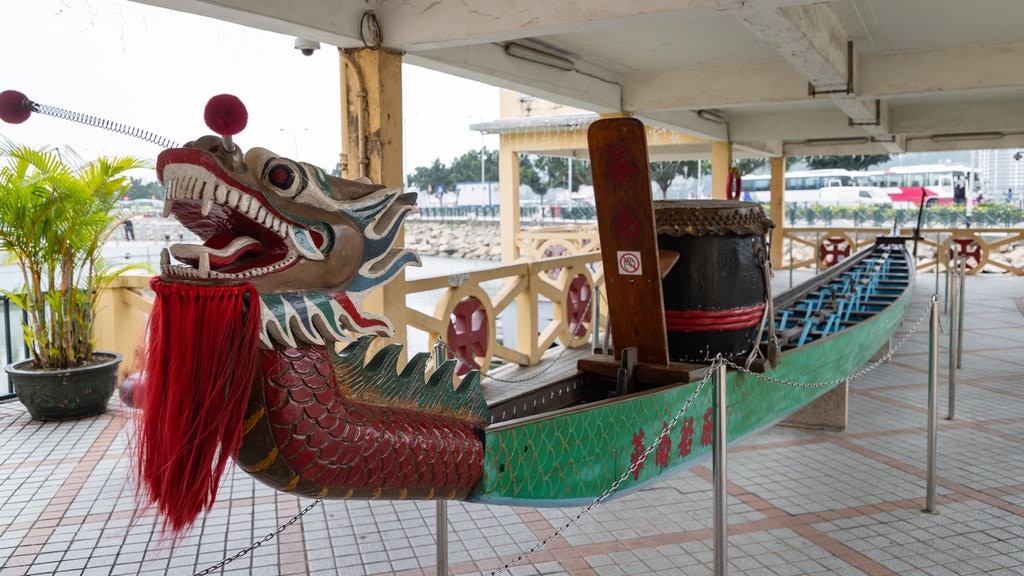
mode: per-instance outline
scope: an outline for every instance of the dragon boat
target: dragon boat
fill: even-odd
[[[717,311],[667,313],[662,303],[674,299],[673,274],[687,274],[688,261],[655,246],[645,145],[626,148],[614,138],[609,160],[592,147],[596,181],[615,189],[598,206],[614,335],[612,349],[582,359],[572,368],[512,397],[494,395],[501,386],[484,384],[474,371],[455,383],[455,361],[445,362],[428,374],[428,354],[418,354],[400,368],[397,344],[374,350],[373,336],[393,333],[388,318],[361,311],[363,297],[419,258],[395,243],[404,218],[414,210],[415,196],[364,181],[336,178],[315,167],[257,147],[244,151],[229,137],[238,131],[236,108],[207,112],[207,124],[217,133],[160,153],[156,171],[167,192],[166,210],[200,238],[202,245],[175,244],[162,256],[161,275],[150,284],[157,295],[150,321],[135,465],[141,490],[173,533],[187,529],[215,500],[219,478],[230,459],[262,483],[310,498],[456,499],[502,505],[561,506],[592,502],[616,483],[615,495],[629,493],[698,462],[711,451],[711,385],[699,391],[709,366],[672,353],[666,343],[676,338],[705,341],[684,326],[693,315],[713,341],[717,325],[756,332],[746,364],[764,372],[729,371],[728,440],[734,441],[773,424],[828,391],[885,345],[903,319],[915,270],[901,239],[884,238],[803,286],[725,317]],[[751,247],[764,254],[763,235],[754,234]],[[637,183],[646,189],[645,196],[621,193]],[[779,382],[832,382],[826,386],[791,386]],[[658,445],[647,460],[642,456],[652,441]]]

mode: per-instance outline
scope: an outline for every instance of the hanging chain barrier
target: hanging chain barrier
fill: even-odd
[[[918,320],[883,356],[846,378],[817,383],[800,383],[780,379],[753,372],[719,355],[713,359],[704,377],[658,436],[654,438],[644,451],[605,491],[549,535],[505,564],[488,573],[493,576],[502,572],[510,572],[511,568],[543,548],[589,514],[617,491],[623,482],[641,466],[676,425],[712,376],[716,374],[718,366],[726,366],[770,383],[800,387],[829,387],[861,378],[882,364],[888,362],[920,327],[929,316],[933,307],[937,305],[937,294]],[[296,515],[260,540],[220,562],[198,572],[193,576],[204,576],[244,556],[277,536],[322,502],[319,497],[304,508]],[[574,332],[558,354],[546,367],[536,374],[522,379],[501,379],[481,371],[482,376],[504,383],[520,383],[536,379],[558,364],[562,356],[572,345],[577,337]],[[439,337],[435,345],[435,350],[442,349],[458,360],[463,361],[452,348],[448,347]]]
[[[716,369],[725,362],[719,357],[710,367],[702,380],[658,436],[648,445],[644,451],[604,492],[583,508],[575,515],[553,532],[528,550],[517,556],[502,566],[490,572],[491,576],[511,569],[515,565],[541,549],[583,518],[618,490],[619,486],[632,474],[642,466],[651,453],[655,451],[662,440],[671,432],[712,376],[716,374]]]
[[[211,573],[240,558],[271,540],[277,536],[322,502],[322,498],[317,498],[289,520],[277,528],[274,532],[270,532],[260,540],[255,542],[246,548],[223,560],[216,564],[212,565],[201,571],[194,574],[194,576],[204,576]]]
[[[847,377],[820,383],[801,383],[775,378],[751,371],[728,360],[723,360],[727,366],[757,378],[771,383],[797,387],[830,387],[841,383],[854,381],[864,376],[882,364],[888,362],[923,324],[929,316],[931,309],[935,304],[930,304],[922,315],[909,330],[895,344],[890,346],[886,354]]]
[[[708,381],[717,371],[718,366],[723,365],[771,383],[799,387],[831,387],[845,381],[852,381],[862,377],[882,364],[890,360],[919,328],[929,316],[933,307],[937,305],[937,296],[934,296],[926,310],[905,335],[900,338],[882,357],[846,378],[819,383],[800,383],[769,377],[759,373],[752,372],[740,365],[719,356],[712,360],[707,372],[694,391],[659,435],[652,440],[643,453],[608,489],[569,520],[532,547],[497,569],[488,573],[492,576],[508,571],[517,564],[541,549],[591,512],[617,491],[619,486],[638,468],[657,447],[665,436],[672,430]]]

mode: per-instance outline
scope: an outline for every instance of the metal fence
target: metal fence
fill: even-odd
[[[787,204],[785,215],[787,226],[832,226],[843,220],[844,226],[861,227],[898,227],[915,226],[918,218],[918,209],[896,209],[878,206],[838,207],[813,204]],[[970,216],[962,205],[926,209],[921,216],[921,226],[925,228],[980,228],[1017,227],[1024,219],[1024,208],[1022,204],[990,202],[974,207]],[[592,206],[530,205],[520,207],[520,217],[523,222],[543,221],[547,223],[560,222],[595,221],[596,209]],[[486,206],[419,207],[419,218],[426,220],[500,220],[500,206]]]
[[[26,314],[11,302],[7,296],[0,296],[0,308],[2,308],[2,315],[3,325],[0,330],[0,342],[4,355],[4,366],[28,358],[29,352],[22,336],[22,327],[27,318]],[[14,387],[6,370],[3,375],[4,382],[0,389],[0,401],[8,400],[15,397]]]

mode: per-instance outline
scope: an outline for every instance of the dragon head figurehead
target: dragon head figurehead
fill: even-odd
[[[212,504],[225,462],[239,451],[248,399],[263,370],[261,360],[303,349],[333,349],[332,343],[352,339],[353,334],[393,334],[388,318],[362,312],[358,305],[369,290],[392,279],[406,264],[420,262],[415,253],[394,245],[405,217],[414,209],[415,196],[365,181],[337,178],[312,165],[285,158],[263,148],[241,149],[231,138],[245,126],[247,114],[238,98],[222,94],[207,103],[206,123],[217,135],[203,136],[180,147],[167,148],[157,159],[157,177],[166,190],[164,216],[173,216],[199,239],[199,244],[173,244],[161,254],[161,277],[150,282],[156,296],[148,326],[142,418],[138,429],[138,483],[166,520],[165,526],[176,532],[191,524],[198,513]],[[193,478],[189,487],[173,479]]]
[[[347,339],[345,332],[391,334],[392,328],[386,318],[363,313],[357,307],[363,293],[391,279],[403,266],[420,261],[410,250],[393,247],[405,216],[414,210],[415,195],[371,183],[364,179],[351,180],[330,176],[318,167],[285,158],[263,148],[242,149],[223,136],[206,135],[179,148],[167,149],[158,156],[157,175],[166,192],[164,215],[172,215],[199,238],[201,244],[174,244],[161,256],[161,275],[164,280],[197,285],[251,284],[261,296],[263,346],[317,344]]]

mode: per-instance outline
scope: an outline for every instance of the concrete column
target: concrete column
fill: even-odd
[[[729,170],[732,165],[732,146],[730,141],[714,141],[712,145],[711,174],[712,176],[712,199],[727,200],[727,185],[729,178]]]
[[[775,225],[770,257],[773,267],[777,269],[781,267],[783,259],[783,253],[785,225],[785,215],[784,192],[785,186],[784,177],[786,161],[784,157],[772,157],[770,161],[771,174],[770,189],[770,216]]]
[[[373,182],[400,189],[404,184],[402,153],[402,93],[401,54],[389,49],[339,49],[341,71],[343,176],[347,178],[367,177]],[[389,283],[370,292],[361,305],[365,311],[386,315],[395,327],[395,339],[378,339],[374,344],[379,347],[389,343],[407,344],[405,306],[394,306],[395,302],[404,302],[405,275],[402,271]],[[404,245],[404,232],[400,232],[395,245]],[[401,361],[407,360],[404,348]],[[385,301],[393,304],[385,307]]]

